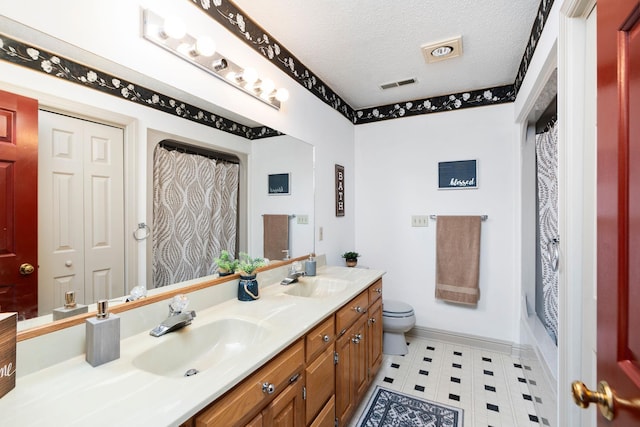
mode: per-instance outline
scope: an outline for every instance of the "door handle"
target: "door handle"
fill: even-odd
[[[572,384],[572,391],[574,402],[579,406],[586,409],[592,403],[597,403],[603,416],[610,421],[615,418],[617,409],[624,409],[636,412],[640,412],[640,398],[626,399],[619,397],[606,381],[599,382],[597,391],[592,391],[585,386],[581,381],[574,381]]]
[[[547,242],[547,249],[548,251],[547,260],[553,272],[555,272],[558,270],[559,256],[559,238],[555,238]]]
[[[27,263],[22,263],[19,269],[20,274],[25,276],[33,273],[35,269],[34,268],[31,264]]]

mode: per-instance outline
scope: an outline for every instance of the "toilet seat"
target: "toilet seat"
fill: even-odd
[[[383,317],[394,318],[401,318],[410,317],[414,315],[414,311],[412,307],[408,304],[399,301],[391,300],[383,300]]]

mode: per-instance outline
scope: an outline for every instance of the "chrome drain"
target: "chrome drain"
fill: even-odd
[[[184,375],[186,377],[192,376],[197,374],[200,372],[196,369],[194,368],[190,368],[192,369],[187,370]]]

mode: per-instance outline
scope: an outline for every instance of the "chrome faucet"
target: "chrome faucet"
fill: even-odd
[[[299,265],[298,261],[290,264],[288,274],[280,283],[282,285],[289,285],[298,281],[298,278],[305,275],[304,271],[298,269]]]
[[[194,310],[188,311],[185,310],[189,302],[187,298],[183,293],[174,297],[172,301],[169,305],[170,312],[168,318],[166,319],[159,325],[150,331],[150,335],[157,337],[161,336],[179,329],[190,324],[192,320],[197,316]]]

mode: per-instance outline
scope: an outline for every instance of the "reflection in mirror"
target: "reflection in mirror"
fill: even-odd
[[[134,286],[147,283],[150,288],[150,240],[138,241],[132,236],[140,224],[151,226],[150,192],[149,157],[143,154],[155,129],[164,129],[164,137],[184,137],[188,141],[198,141],[214,147],[220,137],[226,141],[222,146],[228,152],[239,155],[245,169],[241,174],[239,226],[239,248],[257,256],[262,253],[262,233],[261,214],[274,212],[298,215],[291,228],[291,256],[313,251],[313,147],[288,136],[263,137],[277,133],[252,119],[223,109],[207,100],[103,58],[34,29],[0,17],[3,29],[8,34],[20,34],[25,43],[12,41],[22,52],[32,41],[40,54],[70,62],[68,80],[61,81],[40,66],[41,60],[30,59],[29,55],[18,56],[4,55],[1,60],[17,63],[0,83],[1,89],[37,100],[40,106],[56,113],[105,124],[124,133],[122,163],[124,170],[115,172],[123,182],[119,184],[121,200],[113,200],[113,214],[125,220],[117,234],[125,241],[114,252],[114,268],[124,271],[107,280],[112,273],[100,275],[104,268],[99,266],[84,267],[89,258],[97,258],[84,249],[72,258],[61,256],[62,273],[51,267],[44,280],[69,284],[51,292],[40,313],[41,317],[27,320],[20,330],[51,321],[51,310],[64,305],[65,290],[75,290],[77,304],[89,304],[89,311],[94,310],[96,299],[105,297],[112,301],[111,306],[124,302],[125,297]],[[267,174],[290,172],[290,196],[268,196],[266,188]],[[74,216],[68,216],[67,226],[88,230],[75,219],[82,210],[73,195],[83,192],[75,187],[65,202]],[[217,121],[206,124],[194,122],[183,110],[184,105],[201,112],[205,118],[215,117]],[[52,264],[54,258],[48,250],[38,260],[41,270],[46,263]],[[247,138],[247,129],[258,129],[262,139],[252,140]],[[129,86],[141,90],[140,99],[130,97]],[[118,87],[100,86],[103,77]],[[112,227],[111,221],[105,216],[103,224]],[[81,83],[70,90],[63,85]],[[67,270],[76,270],[73,281]],[[97,153],[111,152],[104,146]],[[125,82],[130,83],[126,89],[119,86]],[[56,173],[54,164],[48,173]],[[59,139],[58,148],[66,146]],[[7,52],[8,39],[3,38]],[[33,68],[21,68],[29,63]],[[87,270],[92,277],[87,282]],[[253,171],[254,164],[261,170]],[[32,82],[28,88],[24,82]]]
[[[249,250],[255,256],[264,256],[268,258],[281,260],[287,257],[297,257],[314,252],[314,147],[290,136],[280,136],[252,141],[251,157],[250,238]],[[270,249],[277,258],[269,257],[265,249]],[[283,224],[277,224],[280,219]]]

